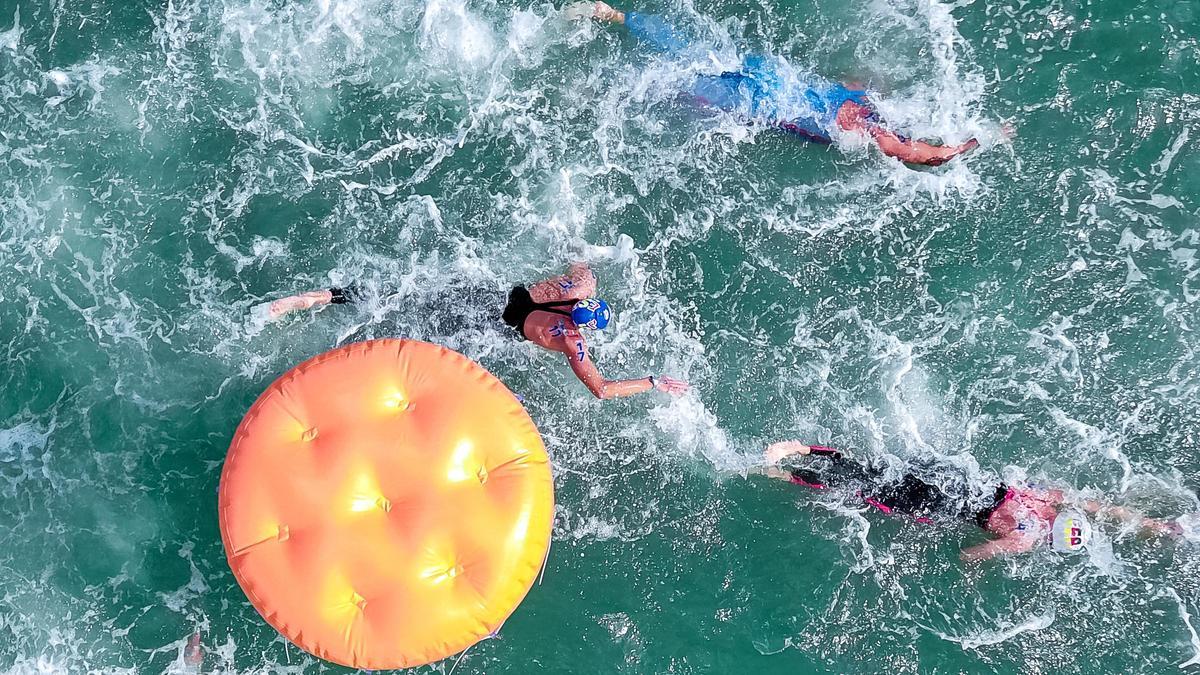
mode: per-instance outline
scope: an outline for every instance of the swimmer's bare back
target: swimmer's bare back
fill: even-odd
[[[965,562],[976,562],[989,559],[999,555],[1028,552],[1046,537],[1064,499],[1063,491],[1055,489],[1044,490],[1025,487],[1009,489],[1003,500],[992,512],[985,525],[985,531],[999,538],[963,549],[959,557]]]
[[[583,299],[595,296],[597,285],[595,275],[586,264],[578,263],[572,265],[567,274],[554,277],[533,284],[528,290],[533,302],[541,304]],[[563,314],[543,311],[534,311],[524,321],[524,334],[527,339],[544,348],[565,353],[577,346],[570,343],[570,339],[564,339],[567,332],[580,333]],[[586,350],[586,343],[580,334],[578,346]]]
[[[993,512],[987,522],[986,531],[1004,538],[1015,532],[1022,532],[1034,524],[1043,524],[1047,526],[1053,522],[1063,501],[1063,492],[1057,489],[1043,490],[1031,488],[1012,488],[1009,495]]]

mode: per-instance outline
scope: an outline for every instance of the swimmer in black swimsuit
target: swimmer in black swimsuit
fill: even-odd
[[[910,517],[920,523],[972,522],[996,538],[963,550],[961,558],[968,563],[1000,555],[1027,551],[1051,538],[1058,550],[1077,550],[1085,546],[1090,535],[1090,526],[1080,511],[1135,524],[1145,533],[1178,536],[1184,531],[1179,523],[1154,520],[1132,510],[1087,499],[1069,500],[1064,490],[1030,485],[1014,487],[1002,483],[990,488],[972,489],[964,484],[944,486],[932,484],[912,473],[893,478],[872,464],[850,458],[835,450],[820,446],[807,446],[793,440],[770,445],[764,454],[768,466],[752,471],[809,488],[834,492],[848,502],[871,507],[886,514]],[[1062,538],[1056,528],[1069,514],[1082,523],[1076,542],[1059,546]],[[777,466],[786,458],[804,457],[803,461],[785,470]]]
[[[772,447],[787,446],[791,451],[786,456],[800,454],[810,456],[802,464],[786,469],[770,467],[759,471],[765,475],[786,480],[794,484],[821,490],[831,490],[844,493],[847,499],[872,507],[890,515],[905,515],[923,523],[932,523],[944,520],[972,520],[978,516],[971,504],[979,502],[970,495],[951,495],[939,486],[929,483],[914,474],[908,473],[896,479],[889,478],[885,471],[874,465],[845,456],[839,451],[819,446],[803,446],[799,444],[782,443]]]
[[[592,360],[581,328],[602,329],[608,324],[610,313],[607,303],[596,298],[596,278],[586,264],[576,262],[566,274],[541,281],[527,288],[519,286],[512,290],[502,316],[504,322],[513,327],[519,336],[549,350],[559,352],[566,356],[574,373],[597,398],[606,399],[633,395],[654,389],[677,396],[689,389],[685,382],[663,375],[621,380],[607,380],[602,376]]]
[[[654,389],[677,396],[687,391],[687,383],[665,375],[651,376],[621,380],[608,380],[601,375],[591,357],[581,328],[604,329],[610,320],[611,312],[606,302],[595,297],[597,280],[586,264],[576,263],[567,274],[541,281],[527,288],[520,286],[513,288],[500,318],[515,330],[517,335],[549,350],[563,353],[568,359],[573,372],[597,398],[606,399],[633,395]],[[330,304],[341,304],[358,300],[361,294],[355,286],[306,292],[275,301],[265,307],[269,319],[276,319],[292,312]]]

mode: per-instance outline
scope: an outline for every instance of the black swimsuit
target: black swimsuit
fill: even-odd
[[[815,453],[807,459],[806,466],[790,469],[791,483],[819,489],[836,488],[851,490],[867,504],[886,513],[913,516],[920,522],[931,523],[935,517],[978,522],[985,529],[987,520],[1003,500],[1008,489],[1003,485],[996,489],[992,504],[979,511],[971,510],[964,496],[949,495],[942,487],[931,484],[913,474],[905,474],[897,481],[888,481],[880,469],[844,456],[839,453]]]
[[[536,311],[542,311],[571,317],[570,310],[560,308],[574,306],[578,301],[573,299],[543,303],[534,302],[528,290],[522,286],[517,286],[511,290],[507,304],[501,317],[505,323],[515,328],[521,339],[528,339],[524,332],[524,324],[529,315]]]
[[[982,529],[986,529],[991,516],[1000,505],[1006,500],[1009,490],[1008,486],[1001,484],[995,490],[992,503],[975,514],[974,519],[977,525]]]

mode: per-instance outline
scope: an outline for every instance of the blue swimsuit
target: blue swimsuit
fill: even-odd
[[[836,119],[838,111],[848,100],[867,106],[866,91],[848,89],[842,85],[810,74],[795,82],[786,82],[777,71],[778,62],[768,58],[752,55],[744,58],[740,69],[735,72],[698,76],[689,89],[689,95],[702,105],[723,111],[743,114],[751,119],[768,123],[818,142],[831,142],[831,134],[837,127]],[[689,42],[660,17],[627,11],[625,24],[633,36],[660,51],[677,54],[689,47]]]

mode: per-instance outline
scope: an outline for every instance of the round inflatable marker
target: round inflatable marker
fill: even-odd
[[[461,651],[496,631],[523,599],[541,569],[549,545],[553,513],[553,487],[547,454],[534,424],[514,395],[493,375],[457,352],[424,342],[390,339],[349,345],[315,357],[282,375],[254,403],[234,435],[220,481],[219,520],[225,550],[236,579],[262,617],[296,645],[319,657],[348,666],[369,669],[407,668],[435,661]]]

